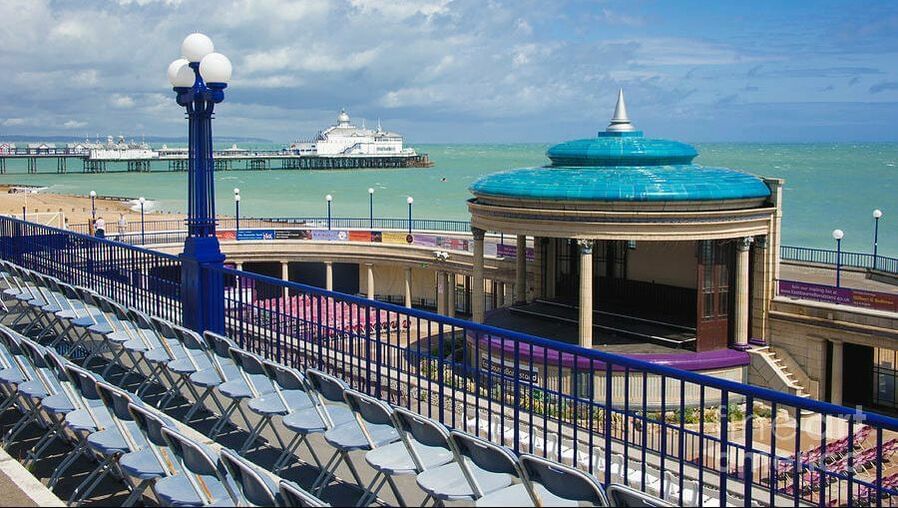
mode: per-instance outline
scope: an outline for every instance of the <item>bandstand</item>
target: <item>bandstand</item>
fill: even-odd
[[[515,319],[501,313],[517,313],[521,320],[534,317],[568,323],[570,336],[561,338],[588,347],[603,347],[611,336],[625,335],[630,343],[656,342],[661,349],[621,349],[617,351],[688,353],[695,360],[706,354],[748,349],[750,342],[764,342],[767,337],[767,309],[774,290],[779,244],[782,180],[764,179],[736,170],[693,164],[698,154],[693,145],[646,137],[630,123],[621,91],[610,125],[592,138],[569,141],[551,147],[547,153],[551,163],[543,167],[516,169],[486,175],[472,184],[469,208],[474,236],[473,320],[514,327]],[[514,306],[484,315],[482,300],[483,235],[486,230],[517,236],[518,249]],[[533,267],[521,252],[529,242],[534,246]]]

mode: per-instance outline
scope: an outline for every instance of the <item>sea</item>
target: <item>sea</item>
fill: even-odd
[[[374,207],[376,217],[407,217],[407,196],[413,196],[413,217],[467,220],[468,186],[478,178],[493,172],[548,163],[545,153],[550,144],[436,144],[414,146],[420,153],[427,153],[435,164],[430,168],[302,171],[304,170],[222,171],[216,174],[216,206],[219,214],[234,214],[233,188],[240,188],[242,217],[302,217],[326,215],[325,195],[333,195],[332,209],[333,217],[368,216],[368,187],[375,188]],[[721,166],[742,170],[758,176],[784,178],[783,244],[834,249],[833,229],[844,230],[843,250],[871,253],[874,233],[873,209],[880,209],[879,254],[898,257],[898,143],[731,144],[727,143],[694,143],[700,154],[695,163],[707,166]],[[86,194],[93,189],[100,195],[132,197],[145,196],[157,210],[186,211],[187,187],[186,172],[167,172],[165,163],[156,163],[158,170],[148,173],[82,174],[79,160],[70,159],[68,175],[55,174],[55,161],[41,161],[43,174],[27,175],[25,160],[8,161],[8,173],[0,176],[0,182],[41,186],[58,193]],[[241,149],[279,149],[284,145],[240,144]]]

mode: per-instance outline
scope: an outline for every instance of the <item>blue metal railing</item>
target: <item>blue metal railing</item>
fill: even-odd
[[[525,452],[540,454],[587,470],[606,482],[624,482],[652,486],[659,492],[684,491],[689,478],[698,482],[700,491],[729,506],[731,494],[773,505],[892,504],[898,475],[889,460],[897,446],[898,420],[719,378],[515,332],[227,268],[208,268],[224,277],[225,329],[240,345],[264,356],[298,368],[314,367],[336,374],[359,390]],[[0,257],[101,292],[154,313],[178,310],[174,277],[162,277],[166,285],[121,285],[122,273],[130,270],[115,260],[128,255],[144,258],[141,273],[178,265],[177,257],[7,218],[0,218]],[[633,474],[613,477],[613,466]]]
[[[14,219],[0,218],[0,257],[39,272],[53,276],[67,283],[89,288],[125,304],[176,322],[181,321],[180,292],[180,262],[177,257],[121,243]]]
[[[372,222],[368,217],[331,217],[331,229],[382,229],[408,231],[409,223],[407,218],[375,218]],[[240,229],[283,227],[327,227],[328,218],[324,217],[304,217],[240,218]],[[440,219],[412,218],[412,231],[432,231],[470,233],[470,222],[465,221]],[[158,219],[145,221],[143,225],[144,232],[186,230],[184,219]],[[224,229],[236,229],[236,218],[218,218],[218,227]],[[141,223],[137,221],[128,221],[122,230],[126,233],[141,233]],[[69,224],[69,230],[87,234],[90,230],[89,224]],[[106,235],[115,235],[120,231],[117,223],[108,221]]]
[[[878,255],[874,258],[873,253],[864,253],[845,251],[841,251],[840,262],[842,266],[875,270],[887,273],[898,274],[898,259],[890,257]],[[839,254],[836,250],[791,246],[781,246],[781,258],[785,260],[836,266]]]
[[[898,258],[878,255],[874,258],[872,253],[841,251],[841,266],[876,270],[887,273],[898,274]],[[374,218],[373,223],[368,217],[339,217],[331,219],[331,229],[384,229],[405,231],[409,229],[408,218]],[[327,217],[283,217],[279,218],[240,218],[241,229],[270,228],[281,226],[296,227],[327,227]],[[779,251],[783,260],[830,265],[835,266],[838,258],[836,250],[783,245]],[[412,231],[433,231],[463,233],[470,233],[470,221],[420,218],[412,220]],[[186,229],[184,219],[161,219],[145,221],[144,228],[146,233],[165,231],[172,232]],[[125,234],[141,233],[141,222],[131,221],[123,228]],[[235,229],[237,221],[233,218],[220,218],[219,229]],[[82,233],[88,233],[90,229],[88,224],[69,225],[70,230]],[[106,235],[116,235],[119,231],[118,224],[108,223]],[[146,244],[156,243],[147,239]]]

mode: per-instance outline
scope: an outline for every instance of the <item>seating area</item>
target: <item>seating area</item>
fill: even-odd
[[[282,506],[371,505],[421,505],[463,501],[485,506],[609,505],[605,489],[598,478],[551,458],[574,455],[557,443],[537,454],[516,454],[512,449],[469,433],[474,429],[451,429],[429,416],[390,404],[351,388],[345,381],[321,369],[299,370],[262,358],[227,337],[209,332],[203,335],[121,304],[90,291],[0,260],[3,317],[0,323],[0,382],[4,449],[11,450],[53,491],[73,505],[92,503],[122,504]],[[681,500],[678,478],[665,477],[663,493],[649,488],[662,482],[657,472],[642,493],[622,485],[608,486],[613,505],[668,506]],[[634,486],[635,463],[614,452],[610,466],[614,480]],[[698,505],[699,482],[685,481],[682,502]],[[581,460],[594,460],[594,471],[605,471],[603,452]],[[715,506],[720,493],[704,493],[704,506]],[[732,498],[733,506],[748,505],[742,498]],[[352,494],[340,498],[334,491]]]

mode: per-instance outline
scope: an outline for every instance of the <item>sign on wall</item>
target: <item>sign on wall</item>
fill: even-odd
[[[846,305],[857,307],[894,312],[898,312],[898,295],[847,288],[842,288],[796,281],[782,280],[779,283],[779,295],[788,297],[806,299],[828,303]]]

